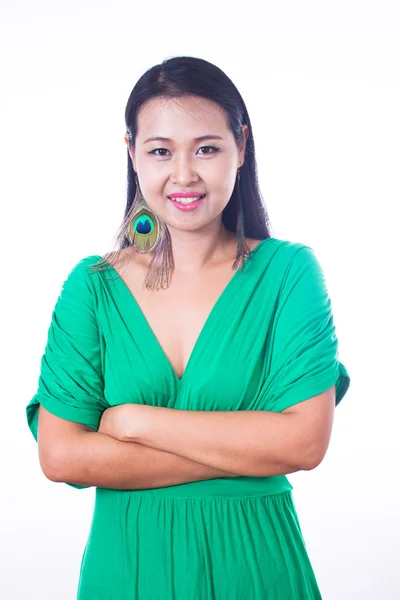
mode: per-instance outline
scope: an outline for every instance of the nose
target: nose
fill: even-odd
[[[191,160],[186,158],[178,158],[173,164],[171,176],[171,181],[178,184],[183,187],[184,187],[190,183],[198,181],[198,176],[195,169],[193,167]]]

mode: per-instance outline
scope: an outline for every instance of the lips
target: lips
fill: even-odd
[[[198,197],[190,197],[172,198],[168,198],[172,205],[177,209],[184,211],[191,211],[195,210],[202,205],[205,195]]]
[[[183,204],[187,205],[192,204],[199,202],[203,200],[205,196],[205,194],[203,195],[197,196],[193,196],[169,197],[170,201],[176,203]]]
[[[167,198],[196,198],[205,196],[205,193],[196,192],[184,193],[178,192],[167,196],[169,197]]]

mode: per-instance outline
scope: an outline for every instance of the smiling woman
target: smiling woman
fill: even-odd
[[[236,86],[218,67],[198,58],[176,57],[152,68],[137,81],[126,106],[126,135],[128,167],[128,198],[115,252],[84,257],[69,272],[53,312],[36,393],[27,407],[28,423],[41,451],[43,469],[50,479],[78,488],[96,486],[95,510],[81,565],[78,600],[149,600],[295,599],[318,600],[321,596],[300,527],[287,474],[317,467],[327,450],[335,409],[348,390],[350,377],[340,360],[332,307],[322,267],[310,246],[272,237],[258,184],[253,135],[249,116]]]

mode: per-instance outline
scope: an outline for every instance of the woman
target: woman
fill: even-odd
[[[298,521],[287,474],[317,467],[327,451],[335,407],[348,390],[350,378],[339,358],[334,321],[323,271],[311,247],[272,237],[258,187],[253,134],[245,104],[231,80],[218,67],[198,58],[176,57],[150,69],[137,82],[126,105],[126,141],[128,152],[128,190],[125,217],[118,234],[118,251],[83,258],[69,273],[53,312],[36,394],[27,407],[28,424],[39,445],[40,463],[47,478],[79,488],[96,486],[95,511],[81,565],[78,600],[293,600],[321,598]]]

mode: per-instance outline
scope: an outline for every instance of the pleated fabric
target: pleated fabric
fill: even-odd
[[[96,509],[82,563],[78,600],[145,600],[251,600],[316,600],[322,598],[307,553],[294,505],[291,491],[264,496],[232,497],[177,497],[145,493],[114,491],[97,488],[96,493]]]
[[[86,425],[96,431],[105,408],[126,403],[144,404],[182,410],[256,410],[280,412],[336,385],[336,407],[351,385],[348,371],[340,360],[332,308],[324,273],[314,251],[306,245],[269,237],[258,244],[246,261],[244,272],[236,271],[215,304],[200,333],[182,377],[177,376],[137,302],[120,273],[111,267],[106,271],[91,273],[90,268],[101,256],[91,255],[78,262],[67,276],[52,314],[36,392],[26,408],[27,423],[36,441],[39,404],[61,418]],[[321,597],[303,539],[293,501],[291,485],[286,476],[221,478],[161,488],[126,490],[97,488],[92,525],[83,554],[77,600],[258,600],[315,600]],[[89,486],[65,481],[67,485],[80,490]]]

